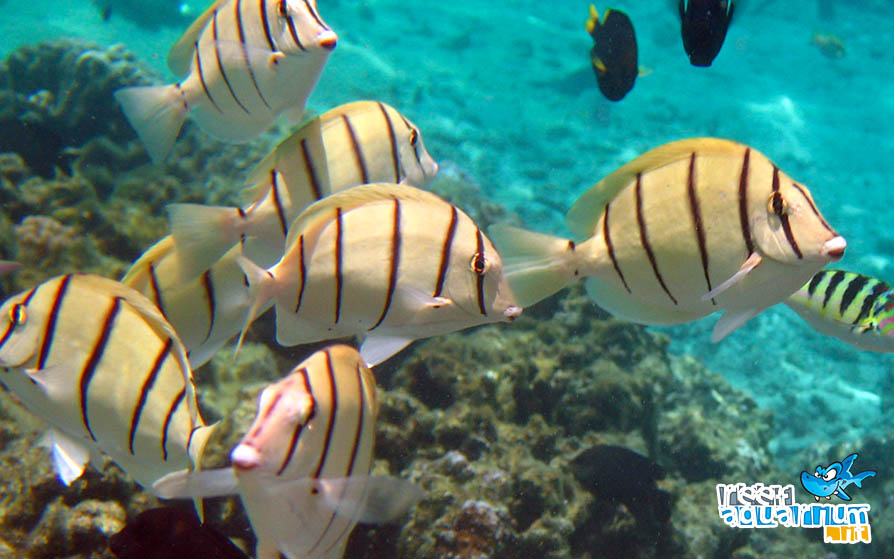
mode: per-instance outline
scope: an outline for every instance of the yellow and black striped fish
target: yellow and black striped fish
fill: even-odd
[[[255,194],[252,204],[245,208],[219,207],[190,204],[174,204],[169,207],[173,237],[184,262],[190,267],[190,275],[198,275],[208,268],[225,252],[241,240],[248,238],[245,255],[254,260],[265,259],[265,254],[272,255],[274,261],[282,255],[288,225],[308,205],[330,194],[353,186],[375,182],[392,182],[423,187],[437,175],[438,167],[425,148],[418,128],[394,108],[377,101],[358,101],[339,106],[310,121],[276,147],[251,173],[249,181]]]
[[[785,303],[819,332],[839,339],[857,348],[877,352],[894,352],[894,294],[890,285],[880,280],[858,273],[832,269],[824,269],[815,274],[812,279],[787,299]]]
[[[51,279],[6,301],[0,309],[0,363],[5,369],[0,374],[0,380],[21,399],[26,408],[51,424],[49,443],[60,478],[67,484],[81,475],[90,453],[101,451],[109,455],[136,481],[146,487],[164,475],[179,470],[189,470],[199,463],[207,439],[214,426],[205,426],[199,413],[191,371],[183,347],[175,332],[147,298],[115,281],[97,276],[69,274]]]
[[[235,260],[240,253],[240,246],[233,247],[217,262],[197,277],[193,277],[185,272],[181,257],[171,236],[166,236],[145,252],[131,267],[122,279],[122,283],[140,292],[154,302],[165,318],[174,328],[185,346],[190,364],[195,369],[211,359],[220,348],[240,331],[250,306],[248,280]]]
[[[624,319],[647,324],[672,324],[691,321],[720,310],[726,311],[716,325],[711,339],[718,341],[764,309],[787,298],[825,264],[841,258],[847,244],[823,218],[806,187],[794,181],[757,150],[730,140],[695,138],[665,144],[624,165],[584,193],[568,213],[567,222],[573,233],[587,239],[578,245],[571,241],[501,226],[490,231],[506,259],[510,284],[522,304],[531,304],[562,288],[579,276],[587,277],[587,291],[600,306]]]
[[[116,91],[115,96],[155,162],[163,160],[171,148],[185,119],[190,116],[207,133],[226,141],[246,141],[263,132],[278,115],[286,111],[296,114],[301,113],[337,40],[336,34],[325,24],[317,12],[315,0],[218,0],[199,17],[172,48],[168,60],[171,70],[184,80],[171,85],[127,88]]]
[[[288,346],[350,336],[366,336],[360,352],[371,366],[385,360],[414,340],[442,334],[485,323],[514,320],[521,312],[503,275],[502,259],[487,237],[462,210],[433,194],[407,185],[374,184],[355,187],[330,196],[308,207],[291,225],[283,259],[266,270],[244,258],[238,258],[252,286],[252,310],[249,322],[270,298],[275,300],[278,343]]]
[[[238,493],[241,497],[258,540],[256,558],[261,559],[278,559],[280,553],[291,559],[341,558],[350,531],[357,522],[385,522],[401,514],[420,496],[418,487],[390,477],[370,477],[377,410],[374,375],[364,364],[356,350],[348,346],[336,345],[317,352],[300,364],[284,379],[265,388],[260,395],[255,420],[241,441],[231,452],[232,467],[222,470],[170,475],[154,485],[155,492],[164,498],[199,497]]]

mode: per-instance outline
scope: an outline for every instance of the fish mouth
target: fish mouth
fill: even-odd
[[[337,43],[337,36],[332,30],[328,30],[320,33],[316,36],[316,41],[318,45],[322,48],[326,50],[332,51],[336,47]]]
[[[847,244],[844,238],[839,235],[825,242],[821,249],[821,254],[833,261],[838,261],[843,257]]]
[[[523,310],[522,307],[517,306],[513,305],[506,308],[503,312],[504,319],[509,322],[513,321],[521,315]]]

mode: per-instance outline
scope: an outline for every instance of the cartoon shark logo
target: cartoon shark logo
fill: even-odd
[[[864,471],[855,475],[850,472],[851,467],[859,454],[855,453],[845,458],[842,462],[835,462],[826,467],[818,465],[813,475],[804,470],[801,474],[801,483],[805,490],[814,496],[818,502],[821,496],[831,500],[833,494],[846,501],[850,501],[851,497],[843,490],[854,483],[858,488],[862,488],[862,482],[865,478],[875,476],[877,471]]]

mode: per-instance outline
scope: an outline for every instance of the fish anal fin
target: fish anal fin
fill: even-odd
[[[38,444],[49,448],[58,475],[61,481],[67,486],[82,475],[86,464],[90,458],[90,450],[81,443],[54,429],[50,428]]]
[[[393,356],[413,342],[414,338],[397,336],[370,335],[361,343],[360,352],[362,358],[368,367],[373,367],[383,362]]]
[[[758,314],[763,309],[753,308],[737,310],[727,310],[721,317],[715,325],[712,335],[711,341],[716,343],[724,338],[737,329],[743,324]]]

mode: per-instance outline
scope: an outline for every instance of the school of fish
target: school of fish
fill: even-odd
[[[75,273],[52,278],[6,300],[0,312],[0,382],[50,427],[45,439],[60,479],[68,485],[104,452],[138,483],[162,498],[193,498],[201,517],[203,497],[239,494],[257,538],[257,559],[340,559],[355,523],[393,521],[423,496],[420,489],[403,480],[371,474],[377,414],[376,382],[372,369],[416,340],[495,322],[511,322],[528,307],[583,277],[591,299],[618,317],[643,324],[676,324],[722,312],[711,339],[718,342],[769,306],[784,302],[819,331],[870,351],[894,351],[894,294],[885,282],[851,272],[821,269],[842,257],[848,243],[823,216],[810,191],[754,148],[723,138],[691,138],[656,146],[595,183],[568,211],[567,223],[576,240],[499,224],[485,232],[459,207],[424,189],[439,171],[415,124],[395,108],[379,101],[363,100],[339,106],[304,122],[245,177],[247,202],[242,208],[171,204],[171,231],[134,262],[121,281]],[[183,80],[175,84],[121,89],[115,95],[154,162],[168,155],[186,117],[212,136],[231,141],[250,141],[282,114],[297,122],[338,40],[310,0],[216,0],[171,49],[168,66]],[[259,394],[255,420],[230,454],[231,468],[201,470],[203,448],[216,427],[203,422],[193,372],[236,336],[240,345],[255,318],[272,306],[276,317],[276,343],[286,346],[333,340]],[[624,13],[608,10],[602,20],[592,7],[588,28],[596,42],[591,61],[605,95],[621,99],[636,78],[636,55],[603,38],[613,29],[636,49],[632,26]],[[693,64],[709,65],[720,49],[732,12],[732,2],[679,2],[685,44]],[[710,26],[712,33],[693,40],[691,28]],[[18,263],[2,261],[0,272],[12,274]],[[342,341],[356,338],[359,350]]]

